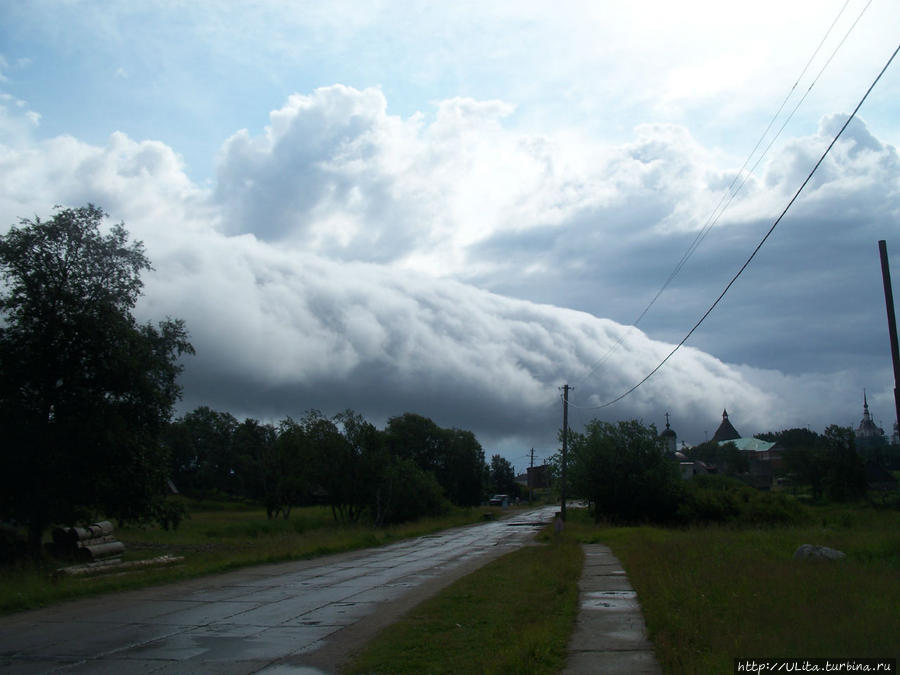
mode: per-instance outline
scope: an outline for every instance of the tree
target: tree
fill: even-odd
[[[277,436],[274,426],[270,424],[263,424],[252,418],[247,418],[235,428],[231,441],[233,470],[241,496],[248,499],[266,501],[267,475],[264,469],[267,459],[275,454],[274,449]]]
[[[514,495],[518,493],[513,466],[510,462],[499,454],[492,455],[490,466],[490,481],[491,489],[494,494],[503,494]]]
[[[485,466],[483,449],[471,432],[457,429],[443,429],[430,419],[414,413],[407,413],[389,419],[385,432],[386,443],[391,454],[400,458],[412,460],[422,470],[433,474],[443,489],[446,497],[453,503],[466,506],[475,505],[481,500],[482,480]]]
[[[263,491],[263,498],[269,520],[280,514],[285,520],[289,517],[292,506],[300,503],[307,498],[311,490],[309,475],[310,451],[308,440],[302,426],[290,418],[286,418],[279,425],[274,443],[263,448],[263,454],[256,459]]]
[[[234,437],[239,423],[231,413],[215,411],[206,406],[201,406],[174,421],[166,433],[166,440],[170,450],[171,477],[182,493],[199,498],[209,497],[211,493],[235,496],[241,495],[240,477],[236,474],[237,462],[233,451]]]
[[[821,436],[805,430],[797,429],[780,432],[777,439],[785,448],[782,454],[786,468],[799,482],[810,486],[813,499],[818,500],[824,496],[833,501],[850,501],[864,497],[867,485],[864,463],[855,448],[855,441],[852,429],[830,424]]]
[[[0,288],[0,432],[3,436],[0,518],[27,526],[31,551],[39,551],[42,534],[51,523],[83,520],[99,514],[125,521],[139,521],[161,515],[168,463],[160,437],[171,417],[172,409],[181,392],[177,382],[180,355],[193,352],[183,321],[169,319],[156,325],[138,323],[131,314],[142,289],[141,272],[152,269],[140,242],[129,243],[124,224],[115,225],[107,235],[100,232],[104,211],[90,204],[82,208],[60,210],[49,221],[23,220],[0,239],[0,272],[4,282]]]
[[[569,474],[574,495],[589,499],[597,521],[605,516],[617,521],[636,522],[647,520],[661,522],[669,521],[675,517],[681,493],[680,480],[677,467],[666,459],[654,426],[646,427],[636,420],[614,424],[594,420],[587,425],[584,433],[572,433]]]
[[[378,509],[385,504],[381,501],[389,459],[389,455],[385,446],[384,434],[367,421],[359,414],[348,409],[333,418],[341,428],[349,455],[345,466],[342,486],[344,498],[351,506],[348,512],[357,520],[365,509],[369,508],[373,521],[379,524],[383,523],[384,511]]]
[[[865,497],[867,485],[865,466],[855,447],[854,431],[850,428],[830,424],[825,430],[823,435],[826,472],[824,478],[825,491],[828,498],[835,501],[852,501]]]
[[[443,447],[435,477],[443,488],[448,501],[461,506],[477,506],[483,499],[483,477],[485,466],[485,457],[483,448],[471,431],[454,428],[444,430]]]

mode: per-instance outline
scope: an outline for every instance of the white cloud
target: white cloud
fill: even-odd
[[[145,242],[155,267],[139,309],[145,318],[184,317],[198,351],[185,370],[187,403],[276,418],[316,406],[333,412],[348,405],[376,418],[416,409],[444,424],[472,428],[491,440],[531,437],[552,445],[557,422],[556,386],[575,382],[576,416],[660,420],[665,409],[675,413],[681,436],[696,443],[724,406],[750,431],[835,421],[859,388],[884,375],[870,339],[882,306],[862,307],[858,296],[870,294],[871,284],[854,276],[861,236],[867,247],[869,234],[849,227],[861,214],[896,232],[898,172],[897,152],[858,121],[798,210],[798,218],[760,260],[758,276],[742,285],[691,344],[674,357],[657,375],[622,403],[603,411],[590,410],[635,384],[671,349],[730,273],[838,120],[824,119],[820,134],[790,141],[699,251],[646,329],[664,342],[634,330],[599,370],[590,373],[675,263],[728,180],[718,156],[677,125],[641,125],[629,142],[615,145],[575,144],[571,134],[526,135],[507,126],[514,109],[502,102],[454,98],[407,118],[389,114],[383,92],[336,86],[289,98],[259,135],[238,131],[223,145],[215,188],[204,190],[187,178],[180,155],[160,141],[136,141],[117,131],[100,147],[65,136],[0,149],[0,216],[8,223],[37,212],[46,217],[51,204],[99,203]],[[839,325],[854,311],[853,331],[818,330],[820,318]],[[812,231],[819,247],[816,267],[802,252]],[[711,356],[727,354],[740,368]],[[824,289],[830,307],[817,305]],[[848,382],[847,371],[865,382]]]

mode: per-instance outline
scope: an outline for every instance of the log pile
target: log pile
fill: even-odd
[[[112,534],[114,528],[111,522],[103,521],[84,528],[80,527],[54,528],[52,532],[52,553],[57,557],[73,559],[80,562],[93,562],[120,559],[125,550],[124,544],[116,539]]]

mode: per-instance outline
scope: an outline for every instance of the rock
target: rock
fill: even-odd
[[[797,548],[793,556],[794,560],[795,559],[841,560],[846,558],[846,554],[839,550],[833,549],[828,547],[817,545],[804,544]]]

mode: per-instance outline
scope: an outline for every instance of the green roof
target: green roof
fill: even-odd
[[[774,442],[769,442],[754,438],[740,438],[726,441],[720,441],[719,443],[720,447],[726,443],[732,443],[736,446],[738,450],[757,452],[762,452],[770,450],[775,444]]]

